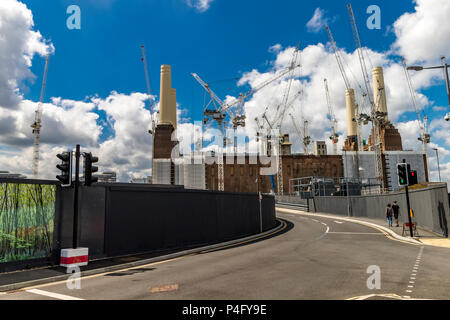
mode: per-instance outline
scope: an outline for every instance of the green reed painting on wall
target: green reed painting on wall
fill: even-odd
[[[38,184],[4,183],[0,181],[0,263],[14,261],[44,257],[49,256],[52,248],[53,236],[53,226],[55,211],[55,197],[56,185]]]

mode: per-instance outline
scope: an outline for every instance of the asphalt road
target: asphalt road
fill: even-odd
[[[11,299],[93,299],[275,299],[348,299],[352,298],[371,299],[389,298],[450,299],[450,249],[436,247],[413,245],[390,239],[378,230],[355,223],[345,222],[330,218],[312,217],[278,212],[278,217],[287,223],[283,233],[264,240],[231,248],[197,254],[127,270],[81,278],[81,289],[68,289],[65,282],[38,286],[0,295],[0,300]],[[379,266],[381,289],[367,289],[368,266]]]

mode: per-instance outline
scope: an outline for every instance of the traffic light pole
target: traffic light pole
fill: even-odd
[[[413,232],[412,221],[410,211],[410,204],[409,197],[408,186],[406,186],[405,189],[406,194],[407,208],[408,220],[409,222],[410,236],[413,237]]]
[[[74,196],[74,210],[73,231],[73,249],[76,249],[78,246],[78,198],[79,178],[79,174],[80,152],[80,145],[76,145],[75,160],[75,175]]]
[[[413,237],[413,233],[412,222],[410,211],[410,205],[409,194],[408,185],[406,185],[405,188],[406,199],[407,205],[407,212],[409,224],[410,234],[411,237]],[[409,170],[407,170],[407,175],[409,178]],[[403,159],[403,163],[406,163],[406,161],[407,160]]]

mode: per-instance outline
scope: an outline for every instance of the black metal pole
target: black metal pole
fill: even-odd
[[[443,64],[444,70],[444,76],[446,84],[447,93],[448,97],[449,107],[450,109],[450,83],[448,71],[448,65],[446,62],[446,58],[444,57],[441,58]]]
[[[73,247],[75,250],[78,246],[78,199],[79,177],[79,173],[80,151],[80,145],[76,145],[75,160],[75,176],[74,197],[74,209],[73,230]]]
[[[412,222],[410,211],[410,205],[409,194],[408,185],[406,185],[405,188],[406,199],[407,205],[407,212],[409,224],[410,234],[411,237],[413,237],[413,233]],[[409,179],[409,170],[407,170],[407,173]],[[406,163],[406,161],[407,160],[403,159],[403,163]],[[408,182],[409,184],[409,181]]]
[[[439,182],[441,182],[440,168],[439,159],[438,153],[438,149],[436,149],[438,148],[434,149],[436,153],[437,158],[438,172],[439,178]]]

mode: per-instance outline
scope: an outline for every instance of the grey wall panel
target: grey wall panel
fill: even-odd
[[[347,215],[347,201],[351,203],[352,215],[356,217],[366,217],[380,219],[385,219],[385,211],[388,203],[392,204],[395,199],[400,207],[400,217],[399,219],[401,223],[408,221],[408,216],[406,200],[406,196],[404,192],[397,192],[386,195],[352,196],[347,200],[348,197],[314,197],[314,206],[310,207],[317,212],[331,213],[343,215]],[[422,189],[414,190],[410,191],[410,205],[414,212],[417,225],[423,227],[440,234],[445,234],[448,229],[446,222],[449,221],[450,215],[447,186],[442,184]]]

